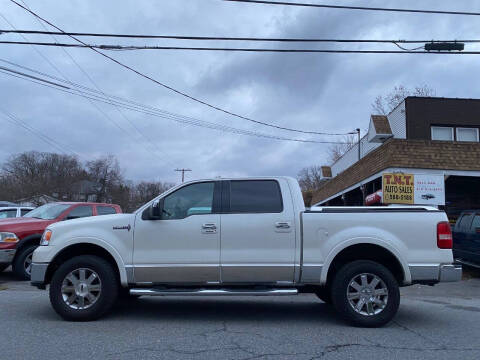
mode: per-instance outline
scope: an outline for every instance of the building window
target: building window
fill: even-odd
[[[454,131],[453,127],[433,127],[432,126],[431,131],[432,140],[454,141]]]
[[[472,142],[478,142],[479,140],[479,133],[477,128],[456,128],[456,135],[457,141]]]

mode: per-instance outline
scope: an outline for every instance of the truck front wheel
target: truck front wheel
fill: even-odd
[[[111,309],[117,298],[119,291],[119,285],[115,270],[109,262],[97,256],[85,255],[72,258],[64,263],[57,269],[52,278],[49,291],[51,304],[56,312],[66,320],[75,321],[88,321],[97,319],[103,315]]]
[[[390,271],[385,267],[377,262],[364,260],[359,260],[344,265],[336,274],[333,280],[332,287],[332,299],[335,309],[348,321],[357,326],[366,327],[377,327],[382,326],[389,322],[395,315],[398,309],[400,301],[400,294],[398,282]]]
[[[14,273],[19,279],[24,280],[30,280],[31,274],[32,257],[33,253],[38,246],[39,245],[33,244],[22,249],[16,256],[12,264],[12,269]]]

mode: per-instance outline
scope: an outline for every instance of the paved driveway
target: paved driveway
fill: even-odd
[[[480,279],[469,279],[459,283],[438,285],[434,287],[416,286],[402,289],[402,304],[395,321],[382,329],[364,329],[349,327],[339,320],[334,311],[314,296],[304,295],[290,297],[166,298],[142,298],[132,302],[119,304],[113,313],[100,321],[85,323],[63,322],[50,307],[47,292],[31,288],[28,283],[12,281],[11,272],[0,273],[0,309],[1,359],[223,359],[444,359],[480,359]]]

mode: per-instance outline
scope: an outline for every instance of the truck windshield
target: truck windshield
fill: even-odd
[[[56,218],[64,211],[72,205],[64,204],[57,204],[51,203],[53,204],[46,204],[35,209],[31,211],[23,217],[28,217],[41,219],[46,220],[52,220]]]

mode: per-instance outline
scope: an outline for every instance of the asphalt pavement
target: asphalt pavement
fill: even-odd
[[[97,322],[75,323],[61,320],[49,305],[48,292],[33,288],[26,282],[15,281],[9,270],[0,274],[0,332],[1,340],[0,359],[167,359],[300,359],[436,359],[480,359],[480,279],[476,278],[480,273],[467,274],[463,282],[438,285],[434,287],[414,286],[402,289],[401,308],[393,322],[380,329],[355,328],[343,323],[332,309],[312,295],[303,295],[287,297],[216,297],[194,298],[189,297],[145,298],[119,303],[111,314]]]

